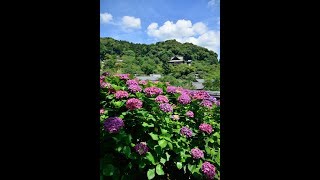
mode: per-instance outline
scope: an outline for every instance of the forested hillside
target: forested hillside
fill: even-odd
[[[102,72],[119,73],[125,73],[143,75],[155,74],[162,74],[162,81],[169,81],[172,85],[181,86],[192,89],[191,81],[195,81],[196,76],[194,75],[198,74],[198,78],[205,79],[205,90],[220,90],[220,65],[216,53],[205,48],[189,43],[181,43],[174,40],[169,40],[148,45],[146,44],[138,44],[116,40],[112,38],[100,38],[100,48],[101,70]],[[183,64],[173,66],[167,62],[175,55],[182,56],[187,60],[192,60],[191,66]]]

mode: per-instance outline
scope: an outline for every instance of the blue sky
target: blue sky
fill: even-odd
[[[111,37],[120,40],[125,40],[131,42],[149,44],[170,39],[175,39],[180,42],[190,42],[214,51],[220,54],[220,0],[100,0],[100,37]]]

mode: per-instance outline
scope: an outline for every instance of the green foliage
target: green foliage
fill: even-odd
[[[117,73],[125,73],[143,75],[147,75],[157,73],[167,76],[172,76],[180,81],[173,80],[168,82],[174,85],[180,85],[187,88],[192,88],[191,81],[195,81],[195,73],[199,74],[200,78],[212,80],[220,76],[220,66],[217,58],[217,54],[214,52],[205,48],[194,45],[191,43],[180,43],[175,40],[169,40],[150,45],[142,44],[136,44],[125,41],[120,41],[110,38],[100,38],[100,59],[105,61],[105,65],[101,69],[105,71]],[[192,65],[183,64],[174,66],[168,63],[169,59],[175,55],[181,55],[187,60],[192,60]],[[211,84],[207,84],[205,87],[206,90],[216,90],[220,88],[220,79]],[[117,61],[119,60],[124,60],[121,62]]]
[[[205,160],[211,163],[216,167],[216,178],[220,177],[220,107],[214,104],[212,108],[204,107],[200,105],[201,100],[194,99],[188,104],[181,104],[176,100],[180,95],[179,93],[171,94],[166,92],[167,86],[164,82],[153,83],[149,82],[145,85],[140,85],[142,89],[153,86],[162,88],[163,94],[169,99],[169,103],[173,106],[173,112],[164,112],[159,108],[159,104],[155,100],[155,96],[149,98],[144,92],[134,93],[129,93],[129,98],[137,98],[143,102],[143,106],[139,109],[129,110],[125,107],[128,98],[116,99],[114,92],[120,90],[129,91],[126,81],[112,75],[106,77],[104,81],[111,85],[100,89],[101,97],[100,107],[105,111],[100,115],[100,144],[101,148],[100,161],[100,178],[105,179],[162,179],[168,177],[181,177],[181,179],[189,179],[189,175],[196,179],[206,179],[201,169],[202,164]],[[117,133],[110,133],[104,129],[104,123],[108,117],[119,117],[123,120],[125,125]],[[191,155],[191,149],[196,147],[200,149],[204,152],[204,157],[199,159],[194,159]],[[199,126],[202,122],[212,125],[213,131],[210,135],[199,130]],[[148,152],[140,154],[136,151],[135,146],[141,142],[144,142],[148,148]],[[193,136],[189,138],[181,134],[180,129],[184,126],[189,128],[193,131]],[[194,111],[194,118],[190,118],[185,115],[187,111]],[[172,114],[179,115],[179,120],[173,120]]]

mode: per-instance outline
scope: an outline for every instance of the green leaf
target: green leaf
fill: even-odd
[[[194,165],[188,164],[188,170],[192,173],[194,173],[194,171],[196,168],[196,166]]]
[[[124,146],[122,150],[123,154],[127,155],[125,156],[128,157],[129,157],[131,153],[131,151],[130,147],[126,146]]]
[[[158,135],[155,134],[151,132],[150,134],[149,132],[149,134],[153,140],[158,140],[158,138],[159,140]]]
[[[169,161],[170,157],[169,153],[167,151],[166,153],[167,161]]]
[[[163,164],[165,164],[166,161],[167,160],[161,157],[160,162]]]
[[[177,162],[177,168],[180,170],[182,167],[182,163],[181,162]]]
[[[162,168],[162,165],[158,164],[156,167],[156,173],[159,175],[164,175],[164,172]]]
[[[113,165],[109,164],[107,164],[103,170],[103,175],[108,176],[112,176],[114,173],[115,169]]]
[[[169,132],[166,130],[161,128],[161,133],[163,134],[167,134]]]
[[[155,176],[155,169],[150,169],[147,171],[147,175],[148,179],[153,179]]]
[[[154,127],[154,124],[149,124],[145,122],[143,122],[142,126],[145,127]]]
[[[162,140],[158,141],[159,146],[162,148],[166,147],[167,145],[167,141],[165,140]]]
[[[156,164],[153,156],[150,152],[147,152],[146,157],[154,166]]]
[[[173,149],[173,147],[172,143],[168,142],[168,145],[171,150]]]

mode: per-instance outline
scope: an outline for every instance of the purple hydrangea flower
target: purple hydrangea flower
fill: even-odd
[[[192,137],[192,130],[184,126],[184,127],[181,128],[180,131],[181,134],[186,136],[187,137]]]
[[[138,85],[131,85],[128,87],[129,89],[132,93],[141,92],[142,90],[142,88]]]
[[[208,134],[211,134],[213,130],[211,125],[210,124],[202,123],[201,125],[200,123],[199,129],[204,132]]]
[[[136,144],[134,148],[138,154],[139,153],[141,155],[142,155],[148,152],[148,148],[146,142],[141,142],[137,144]]]
[[[174,86],[168,86],[167,89],[167,93],[171,93],[172,94],[176,92],[176,87]]]
[[[197,148],[193,148],[192,150],[191,148],[191,155],[192,155],[194,159],[199,159],[204,157],[204,155],[203,151]]]
[[[201,168],[202,170],[202,171],[208,179],[213,179],[215,175],[215,166],[212,164],[206,161],[206,162],[203,163]]]
[[[131,110],[143,108],[142,107],[143,104],[141,100],[134,98],[130,98],[132,99],[127,100],[126,105],[127,108]]]
[[[144,93],[145,92],[148,97],[149,95],[149,97],[153,95],[157,95],[162,94],[162,89],[157,87],[148,87],[144,89]]]
[[[178,98],[178,102],[182,104],[189,104],[191,102],[191,98],[189,97],[190,96],[184,93],[182,93]]]
[[[220,99],[219,101],[215,101],[216,106],[220,106]]]
[[[194,116],[194,113],[191,111],[187,111],[186,113],[186,117],[187,116],[191,118],[195,117]]]
[[[128,92],[124,91],[116,91],[115,95],[116,99],[121,99],[126,97],[127,99],[129,95]]]
[[[135,80],[127,80],[126,84],[129,86],[132,85],[138,85],[138,82]]]
[[[165,112],[173,112],[173,110],[172,106],[168,103],[164,103],[160,104],[160,109]]]
[[[212,102],[208,100],[204,100],[199,104],[205,107],[212,108]]]
[[[210,96],[207,100],[211,101],[211,102],[215,103],[217,100],[214,96]]]
[[[156,97],[155,100],[156,102],[161,103],[168,103],[169,101],[167,97],[163,95],[160,95]]]
[[[115,133],[119,132],[119,131],[124,125],[124,123],[122,119],[118,117],[109,117],[109,119],[108,117],[104,123],[104,127],[107,132],[111,133]]]

